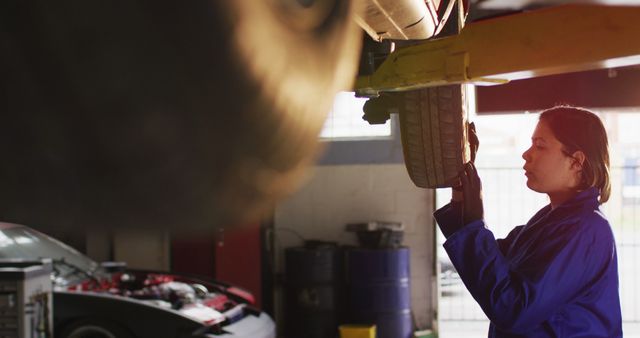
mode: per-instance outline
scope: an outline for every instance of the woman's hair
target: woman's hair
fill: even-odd
[[[611,187],[610,178],[610,164],[607,135],[603,123],[597,115],[587,109],[563,105],[544,110],[540,115],[539,120],[545,122],[555,136],[563,145],[563,152],[570,157],[577,151],[582,151],[585,155],[585,160],[582,166],[582,180],[578,188],[582,190],[593,186],[600,190],[599,204],[605,203],[609,199]]]

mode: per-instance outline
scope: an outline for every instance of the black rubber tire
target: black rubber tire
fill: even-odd
[[[405,163],[411,179],[418,187],[429,188],[451,187],[459,183],[458,175],[470,156],[467,138],[467,108],[465,103],[465,87],[460,84],[428,88],[402,93],[402,99],[404,105],[399,114]]]
[[[31,2],[9,1],[0,5],[0,102],[3,106],[0,121],[0,220],[47,227],[77,226],[199,228],[245,222],[272,208],[276,201],[295,190],[319,152],[317,138],[336,91],[348,88],[354,79],[361,40],[361,32],[351,18],[352,0],[318,0],[308,9],[291,7],[297,0],[268,0],[182,1],[152,0],[105,2],[68,0],[60,2],[36,1]]]
[[[62,330],[59,336],[61,338],[134,338],[134,336],[127,330],[116,324],[109,321],[93,319],[95,320],[87,319],[89,320],[81,320],[71,323]]]

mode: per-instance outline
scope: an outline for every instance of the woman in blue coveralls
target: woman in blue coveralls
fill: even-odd
[[[489,337],[622,337],[616,249],[611,227],[599,208],[610,196],[608,140],[601,119],[588,110],[567,106],[558,106],[542,112],[532,138],[532,146],[522,154],[528,188],[548,195],[551,203],[539,211],[524,225],[515,227],[506,238],[497,240],[484,224],[481,182],[473,162],[467,163],[461,177],[461,190],[454,189],[452,202],[433,213],[446,239],[444,246],[465,285],[490,320]],[[471,130],[471,138],[476,140],[475,131]],[[472,160],[475,156],[476,145],[472,153]]]

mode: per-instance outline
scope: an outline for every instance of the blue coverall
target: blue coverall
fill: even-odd
[[[595,187],[578,193],[574,198],[552,210],[550,204],[543,208],[532,217],[526,225],[514,228],[505,239],[495,239],[493,233],[486,228],[483,219],[463,225],[461,203],[453,202],[436,211],[434,215],[440,227],[454,228],[444,246],[465,285],[490,320],[489,337],[602,337],[611,338],[622,337],[622,331],[616,249],[612,230],[606,218],[599,209],[598,191]]]

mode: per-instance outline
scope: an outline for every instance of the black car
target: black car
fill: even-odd
[[[218,282],[169,273],[126,269],[125,264],[100,264],[61,242],[26,226],[4,223],[0,223],[0,259],[27,259],[32,260],[48,258],[53,261],[53,309],[55,337],[66,338],[134,338],[186,337],[275,338],[275,324],[269,316],[253,306],[253,296],[245,290]]]

